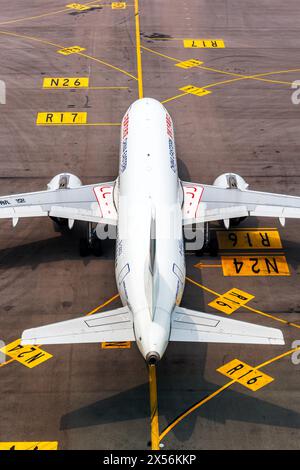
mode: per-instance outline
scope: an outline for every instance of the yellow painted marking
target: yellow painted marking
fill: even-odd
[[[219,84],[232,83],[238,80],[244,80],[249,79],[266,82],[278,84],[285,84],[291,86],[292,82],[286,82],[275,80],[262,78],[266,76],[284,73],[299,72],[300,69],[293,69],[269,72],[262,73],[253,75],[244,75],[233,72],[229,72],[227,71],[205,66],[204,65],[196,66],[201,69],[234,77],[238,78],[229,80],[223,81],[216,82],[212,84],[206,85],[202,88],[206,88],[216,86]],[[147,51],[151,53],[176,62],[181,62],[181,60],[156,51],[145,46],[141,46],[142,49]],[[183,94],[179,96],[184,96]]]
[[[12,358],[2,363],[0,363],[0,367],[2,367],[14,361],[14,358]]]
[[[143,80],[142,65],[141,52],[140,31],[139,10],[139,0],[134,0],[135,25],[136,45],[137,70],[138,84],[138,94],[140,99],[143,98]]]
[[[225,48],[224,40],[220,39],[183,39],[183,44],[185,48]]]
[[[192,85],[188,85],[179,89],[180,91],[184,91],[186,93],[195,95],[200,96],[206,95],[211,93],[210,91],[203,88],[200,88]]]
[[[87,88],[89,85],[89,78],[87,77],[45,77],[43,80],[43,88],[82,88],[80,87]]]
[[[37,115],[36,125],[48,125],[57,124],[61,125],[68,124],[74,124],[72,125],[87,123],[87,112],[39,112]]]
[[[216,232],[218,241],[218,245],[220,249],[232,249],[236,250],[241,249],[248,249],[252,250],[257,249],[281,249],[282,245],[280,237],[278,230],[274,230],[268,231],[258,229],[260,230],[238,230],[218,231]]]
[[[181,93],[183,94],[176,95],[170,98],[166,99],[160,102],[163,104],[164,104],[173,100],[177,99],[181,97],[186,96],[189,94],[187,93]]]
[[[181,68],[186,69],[198,66],[204,63],[196,59],[190,59],[185,61],[179,62],[175,64],[174,65]]]
[[[209,401],[215,397],[235,383],[237,381],[233,379],[218,389],[214,392],[203,399],[188,409],[167,426],[164,430],[159,437],[160,443],[164,437],[185,418]],[[255,367],[255,369],[259,369],[282,358],[287,356],[300,349],[300,347],[296,347],[277,356],[272,358],[269,360]]]
[[[58,448],[58,442],[56,441],[50,441],[48,442],[0,442],[0,450],[57,450]]]
[[[119,298],[120,297],[119,294],[116,294],[106,301],[99,306],[87,313],[86,316],[92,315],[103,308]]]
[[[76,53],[81,56],[89,59],[106,66],[122,73],[126,75],[135,80],[138,78],[128,72],[109,63],[99,59],[87,54],[81,52]],[[45,40],[25,35],[4,31],[0,31],[0,34],[29,40],[34,41],[45,44],[45,45],[49,45],[62,48],[62,46]]]
[[[253,391],[256,391],[265,386],[274,380],[272,377],[258,370],[238,359],[234,359],[228,363],[218,368],[217,371],[226,376],[233,379]]]
[[[223,266],[220,264],[205,264],[201,262],[193,266],[199,269],[206,268],[219,268]]]
[[[88,10],[91,8],[87,6],[79,3],[72,3],[67,5],[66,4],[66,8],[74,9],[77,10],[81,11]]]
[[[158,405],[157,388],[156,369],[156,365],[148,365],[149,373],[149,384],[150,400],[151,422],[151,444],[152,450],[159,450],[159,442],[160,438],[159,433]]]
[[[221,296],[218,297],[214,300],[208,304],[210,306],[222,312],[227,314],[231,314],[239,308],[247,303],[255,297],[255,296],[243,291],[236,288],[233,288]]]
[[[271,319],[286,325],[289,326],[296,327],[294,328],[300,329],[300,325],[283,319],[270,314],[268,314],[257,309],[255,309],[247,305],[244,305],[244,308],[252,312]],[[198,287],[207,292],[216,296],[220,296],[222,295],[213,290],[203,285],[188,277],[186,277],[186,280],[192,284]]]
[[[258,255],[242,256],[244,255],[221,256],[222,266],[224,276],[289,276],[290,274],[289,268],[285,256],[281,255]]]
[[[127,5],[126,2],[112,2],[111,7],[113,9],[126,9]]]
[[[50,354],[36,346],[31,345],[21,346],[21,339],[18,339],[0,349],[1,353],[2,352],[11,358],[16,360],[28,368],[32,368],[44,362],[54,356]]]
[[[127,349],[131,348],[131,342],[129,341],[124,341],[120,342],[102,342],[101,345],[102,349]]]
[[[38,19],[45,17],[54,15],[67,12],[69,11],[69,8],[66,8],[62,9],[46,13],[44,13],[34,16],[25,17],[12,20],[4,21],[5,22],[0,22],[0,25],[4,25],[14,23],[31,20]],[[85,6],[96,3],[92,1],[85,3]]]
[[[57,51],[59,53],[65,55],[70,55],[72,54],[81,52],[85,50],[86,49],[79,46],[72,46],[70,47],[64,48]]]

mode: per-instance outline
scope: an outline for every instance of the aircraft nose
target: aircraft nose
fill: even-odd
[[[161,358],[159,354],[155,351],[150,351],[146,356],[146,362],[150,365],[155,365],[159,362]]]

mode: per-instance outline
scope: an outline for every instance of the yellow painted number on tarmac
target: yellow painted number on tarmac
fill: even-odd
[[[90,9],[90,7],[79,3],[72,3],[65,6],[68,8],[73,9],[81,11],[88,10]]]
[[[229,315],[231,314],[239,308],[247,303],[255,297],[255,296],[243,291],[236,288],[233,288],[221,296],[220,296],[208,304],[210,306],[220,311]]]
[[[285,256],[281,255],[262,255],[256,256],[221,256],[223,273],[224,276],[289,276],[290,274],[289,268]]]
[[[59,53],[64,55],[68,55],[81,52],[85,50],[86,49],[79,46],[72,46],[70,47],[61,49],[57,51]]]
[[[56,441],[50,441],[48,442],[0,442],[0,450],[57,450],[58,448],[58,442]]]
[[[89,85],[89,78],[87,77],[74,77],[45,77],[43,81],[43,88],[87,88]]]
[[[131,348],[131,342],[129,341],[125,341],[121,342],[102,342],[101,345],[102,349],[127,349]]]
[[[235,359],[217,369],[217,371],[231,379],[235,380],[239,383],[253,391],[256,391],[265,386],[274,380],[271,376],[265,374],[259,370],[252,367],[243,362],[238,359]]]
[[[199,66],[200,65],[204,63],[196,59],[189,59],[191,60],[184,61],[174,64],[176,66],[181,68],[186,69]]]
[[[183,39],[183,44],[185,48],[224,48],[225,46],[224,41],[221,39]]]
[[[211,91],[191,85],[187,85],[179,89],[181,91],[195,95],[199,96],[203,96],[211,93]]]
[[[114,9],[126,9],[127,5],[126,2],[112,2],[111,6],[113,10]]]
[[[280,236],[278,230],[259,231],[261,230],[238,230],[230,231],[217,231],[217,237],[219,249],[247,249],[251,250],[256,249],[281,249],[282,247]]]
[[[37,116],[36,125],[68,125],[85,124],[87,121],[87,112],[39,112]]]
[[[2,352],[8,356],[16,360],[26,367],[31,368],[35,367],[35,366],[39,365],[54,356],[36,346],[30,345],[22,346],[20,338],[2,348],[0,350]]]

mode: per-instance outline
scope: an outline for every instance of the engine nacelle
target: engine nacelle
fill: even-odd
[[[233,173],[224,173],[217,177],[212,185],[222,188],[227,189],[239,189],[244,191],[248,189],[249,185],[240,175]],[[239,217],[237,218],[227,219],[221,222],[224,224],[227,229],[231,226],[237,226],[248,217]]]
[[[224,173],[217,177],[214,182],[213,185],[221,188],[228,189],[234,189],[247,190],[249,186],[247,182],[239,175],[234,173]]]
[[[76,176],[70,173],[62,173],[53,177],[47,185],[47,189],[50,190],[64,189],[77,188],[83,185],[80,179]]]

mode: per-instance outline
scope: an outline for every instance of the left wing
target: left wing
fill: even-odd
[[[243,190],[235,188],[222,188],[215,186],[202,184],[182,182],[184,192],[183,215],[183,225],[221,220],[225,221],[234,218],[250,216],[278,217],[283,225],[285,218],[300,218],[300,197],[271,193],[255,191]]]
[[[70,221],[79,220],[98,223],[116,225],[118,218],[113,198],[113,191],[115,182],[109,182],[100,184],[86,185],[75,187],[66,187],[58,189],[51,189],[43,191],[10,195],[0,197],[0,218],[12,218],[14,227],[20,217],[30,217],[47,216],[70,219]]]
[[[35,344],[66,344],[104,342],[135,341],[132,315],[127,307],[122,307],[117,309],[86,316],[47,325],[31,329],[25,330],[22,335],[21,342],[22,345]]]

